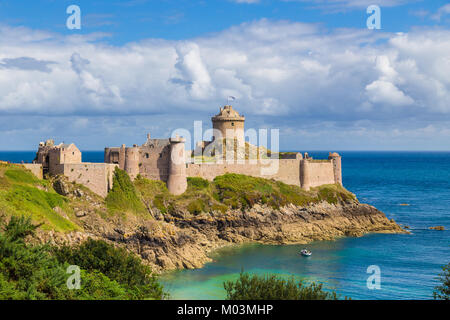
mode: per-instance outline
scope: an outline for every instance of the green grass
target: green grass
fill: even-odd
[[[276,208],[286,205],[290,203],[297,205],[305,205],[309,203],[318,201],[314,194],[304,191],[299,186],[290,185],[277,181],[237,174],[225,174],[214,179],[218,199],[225,204],[229,204],[232,208],[240,207],[242,210],[250,207],[257,203],[266,204]]]
[[[112,213],[128,213],[141,214],[146,212],[146,208],[138,196],[135,186],[126,172],[117,168],[116,168],[114,173],[113,182],[113,188],[108,194],[105,200],[108,210]]]
[[[238,174],[227,174],[216,177],[213,182],[197,177],[189,177],[187,191],[179,196],[170,195],[163,182],[150,180],[140,177],[135,180],[136,189],[143,202],[151,204],[164,214],[179,210],[186,210],[193,215],[197,215],[203,212],[219,212],[224,213],[230,209],[238,209],[245,210],[252,207],[256,204],[268,205],[276,209],[289,204],[300,206],[326,201],[330,203],[336,203],[350,199],[356,200],[355,196],[340,185],[325,185],[306,191],[295,185],[288,185],[282,182]]]
[[[6,170],[4,175],[12,182],[18,183],[35,184],[39,183],[40,180],[29,171],[25,170],[20,167],[16,166],[18,167],[12,167]]]
[[[188,177],[187,180],[188,186],[193,189],[201,190],[205,190],[206,189],[210,186],[210,182],[207,180],[202,178],[196,177]]]
[[[338,203],[342,201],[351,200],[356,200],[355,195],[351,193],[341,186],[339,185],[323,185],[323,186],[312,188],[312,191],[317,193],[317,196],[320,201],[325,201],[334,204]]]
[[[75,223],[55,212],[54,208],[58,207],[69,215],[71,214],[71,210],[68,204],[68,199],[58,194],[50,187],[48,182],[38,179],[30,172],[21,166],[12,164],[4,165],[0,165],[0,212],[4,213],[11,216],[21,216],[19,215],[29,216],[34,222],[43,224],[42,229],[50,229],[63,232],[71,231],[80,229]]]
[[[177,196],[170,194],[164,182],[151,180],[138,176],[133,182],[125,171],[118,169],[114,173],[114,180],[113,187],[105,200],[107,211],[99,210],[101,215],[121,215],[125,217],[129,214],[150,217],[149,211],[155,216],[156,210],[165,215],[180,216],[175,213],[188,213],[194,216],[204,213],[210,213],[216,215],[224,214],[231,209],[246,210],[257,204],[267,205],[277,209],[288,204],[302,206],[323,201],[331,203],[336,203],[347,200],[356,200],[353,194],[338,185],[325,185],[306,191],[297,186],[287,184],[277,181],[237,174],[227,174],[216,177],[212,182],[198,177],[188,177],[187,182],[187,190],[182,194]],[[0,164],[0,214],[30,216],[34,222],[43,224],[42,228],[65,232],[81,229],[75,222],[74,209],[84,208],[89,209],[90,203],[80,198],[68,198],[57,194],[53,189],[50,181],[40,180],[22,166]],[[60,207],[64,214],[59,214],[53,209]],[[74,184],[74,188],[80,188],[86,192],[86,188]]]

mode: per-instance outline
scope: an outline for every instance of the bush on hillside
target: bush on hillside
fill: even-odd
[[[46,245],[31,245],[25,241],[26,237],[33,236],[37,226],[33,225],[30,218],[12,216],[7,224],[0,220],[0,299],[31,299],[35,300],[50,299],[144,299],[160,299],[165,297],[161,287],[145,265],[136,257],[123,250],[116,249],[107,243],[91,241],[83,246],[72,248],[64,247],[59,249]],[[81,267],[81,288],[77,290],[70,290],[66,283],[70,274],[66,273],[67,267],[71,264]]]
[[[439,278],[441,284],[436,287],[434,293],[433,291],[433,295],[434,299],[445,300],[450,300],[450,263],[445,266],[441,269],[443,270]]]
[[[139,213],[145,212],[145,208],[138,196],[135,187],[128,174],[123,170],[116,168],[114,172],[113,183],[113,187],[106,197],[106,204],[108,208],[111,212],[115,212],[124,213],[126,212]]]
[[[234,281],[228,281],[223,284],[227,294],[226,300],[337,300],[339,296],[334,292],[328,292],[323,290],[322,284],[311,283],[310,285],[307,285],[302,282],[295,282],[293,278],[286,280],[278,278],[274,275],[259,276],[241,272],[238,280]]]
[[[164,295],[162,287],[157,281],[156,276],[152,274],[150,267],[143,264],[140,259],[122,248],[115,248],[104,241],[89,239],[77,247],[64,246],[60,248],[56,248],[54,252],[59,262],[67,262],[71,264],[77,265],[81,268],[90,272],[96,271],[100,272],[110,279],[116,282],[126,289],[129,299],[162,299]]]

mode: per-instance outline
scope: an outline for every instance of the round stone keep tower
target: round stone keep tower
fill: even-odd
[[[305,154],[305,158],[302,160],[300,160],[300,182],[302,189],[309,191],[311,185],[310,170],[309,161],[307,157],[307,154]]]
[[[331,160],[332,160],[334,173],[335,183],[338,184],[342,185],[342,175],[341,160],[341,156],[337,153],[335,152],[331,153],[330,151],[328,159]]]
[[[218,138],[236,138],[238,142],[238,145],[243,146],[244,144],[244,127],[245,117],[240,115],[231,105],[227,105],[221,108],[220,107],[220,112],[212,118],[212,123],[214,131],[214,141]],[[217,136],[218,132],[220,132],[221,136]]]
[[[177,136],[174,138],[170,138],[170,150],[169,171],[169,175],[167,183],[167,187],[170,193],[175,195],[179,195],[185,192],[187,187],[186,167],[185,144],[185,138]]]
[[[125,158],[124,169],[128,174],[130,176],[131,180],[135,179],[139,173],[139,148],[136,146],[132,147],[130,147],[125,149]]]

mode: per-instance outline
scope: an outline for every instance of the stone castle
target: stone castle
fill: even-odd
[[[172,194],[181,194],[187,189],[187,177],[200,177],[212,181],[216,176],[228,173],[236,173],[276,180],[289,184],[296,185],[308,190],[312,187],[328,184],[342,184],[341,156],[336,153],[330,153],[327,160],[314,160],[306,153],[277,153],[275,157],[261,157],[259,148],[246,142],[244,128],[245,118],[230,106],[224,106],[216,116],[212,117],[213,135],[212,141],[202,141],[196,144],[196,148],[189,153],[185,152],[185,138],[177,136],[166,139],[152,139],[148,133],[146,143],[140,145],[113,147],[106,147],[104,153],[104,163],[90,163],[82,162],[82,155],[79,149],[73,144],[63,144],[55,145],[53,140],[48,140],[39,144],[39,148],[33,164],[25,164],[34,174],[41,178],[46,174],[53,175],[64,175],[71,181],[84,185],[99,195],[105,197],[113,185],[113,174],[116,167],[126,171],[133,180],[139,175],[149,179],[164,181]],[[202,155],[208,150],[209,161],[197,161],[196,155]],[[258,150],[255,158],[249,157],[248,150]],[[231,151],[235,151],[235,155],[228,157]],[[232,141],[230,150],[228,141]]]

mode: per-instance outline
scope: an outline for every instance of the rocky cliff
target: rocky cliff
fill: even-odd
[[[323,186],[307,192],[295,186],[290,186],[276,181],[231,174],[218,177],[212,182],[197,178],[188,180],[188,189],[183,195],[175,196],[169,194],[163,183],[139,178],[132,182],[124,172],[119,170],[115,174],[114,187],[106,199],[99,197],[86,188],[69,182],[63,177],[47,180],[40,180],[20,166],[1,164],[0,169],[0,215],[4,216],[21,214],[30,215],[35,222],[43,224],[35,238],[29,241],[77,244],[89,238],[103,239],[118,246],[124,247],[140,256],[157,272],[166,270],[201,267],[210,260],[209,253],[220,247],[250,242],[273,244],[302,244],[317,240],[329,240],[345,236],[361,236],[369,232],[401,233],[406,232],[392,220],[387,219],[383,213],[369,205],[359,203],[354,195],[338,185]]]
[[[267,206],[257,205],[247,211],[231,210],[225,213],[203,214],[194,217],[168,216],[161,220],[152,220],[137,216],[122,218],[117,217],[103,218],[98,214],[90,213],[80,217],[84,232],[55,233],[41,232],[39,236],[41,241],[48,241],[76,243],[90,237],[104,239],[135,252],[150,264],[155,271],[189,268],[199,268],[210,259],[208,255],[211,251],[224,246],[249,242],[256,242],[270,244],[302,244],[317,240],[329,240],[345,236],[357,237],[371,232],[386,233],[401,233],[406,232],[392,220],[387,219],[385,215],[374,207],[354,201],[349,201],[337,204],[323,202],[304,207],[289,205],[276,210]]]

